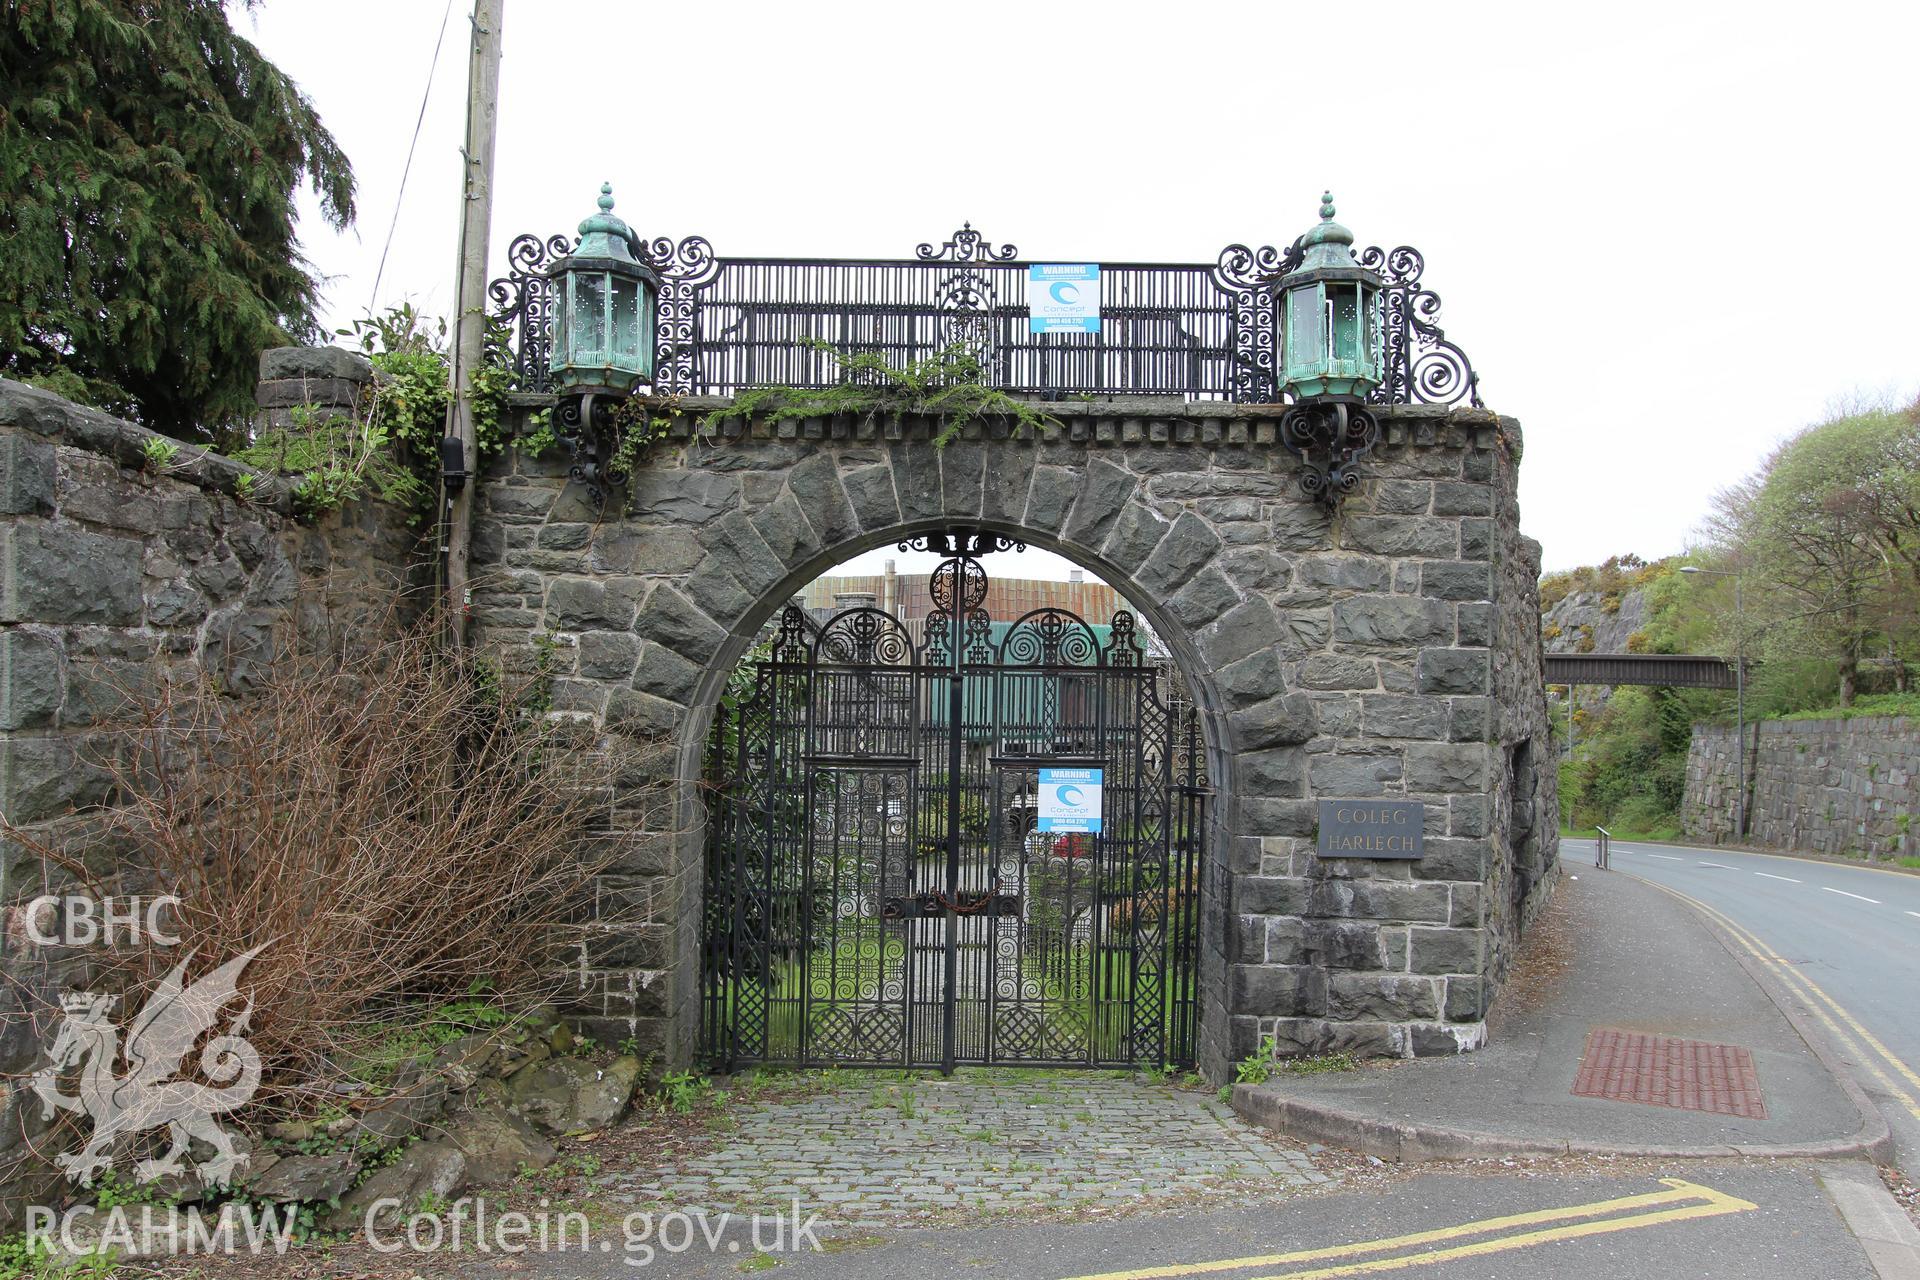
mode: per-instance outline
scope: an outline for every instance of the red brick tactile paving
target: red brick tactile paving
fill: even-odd
[[[1607,1028],[1592,1029],[1571,1091],[1574,1095],[1764,1119],[1767,1114],[1752,1054],[1746,1048]]]

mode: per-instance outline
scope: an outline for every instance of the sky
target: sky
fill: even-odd
[[[1487,405],[1523,423],[1522,522],[1553,571],[1628,552],[1657,558],[1690,544],[1715,492],[1753,470],[1776,443],[1853,399],[1920,394],[1920,254],[1913,245],[1920,180],[1910,149],[1920,6],[1904,4],[1183,4],[1166,9],[1066,2],[950,5],[506,0],[492,250],[498,276],[514,234],[570,232],[610,180],[622,215],[646,236],[704,234],[721,254],[906,257],[967,221],[1032,261],[1210,261],[1230,242],[1285,245],[1312,223],[1324,188],[1361,244],[1416,245],[1443,303],[1439,323],[1473,360]],[[348,154],[359,180],[359,221],[335,234],[306,197],[301,235],[335,327],[405,297],[434,315],[452,310],[470,0],[454,0],[403,199],[400,182],[447,0],[266,0],[233,21],[301,85]],[[1023,573],[1064,578],[1066,562],[1029,551]]]

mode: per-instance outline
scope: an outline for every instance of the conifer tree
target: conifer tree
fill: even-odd
[[[348,161],[298,86],[234,30],[220,0],[0,0],[0,375],[33,381],[183,438],[229,441],[251,406],[259,351],[314,334],[317,284],[296,242],[296,191],[309,182],[330,225],[345,226],[353,216],[353,181]]]

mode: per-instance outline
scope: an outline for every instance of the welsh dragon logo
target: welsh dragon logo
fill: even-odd
[[[212,1145],[216,1154],[196,1167],[203,1185],[226,1185],[249,1160],[214,1117],[247,1103],[259,1085],[261,1066],[257,1051],[243,1038],[254,1007],[250,999],[204,1047],[198,1057],[199,1072],[214,1085],[175,1078],[199,1038],[219,1024],[223,1009],[237,998],[239,975],[263,947],[255,947],[188,986],[183,980],[192,952],[169,972],[127,1028],[124,1048],[111,1015],[118,997],[78,992],[62,996],[63,1017],[46,1066],[32,1077],[31,1086],[43,1103],[43,1118],[52,1119],[56,1108],[85,1114],[93,1123],[93,1133],[81,1152],[58,1155],[55,1163],[77,1184],[90,1187],[97,1171],[111,1166],[119,1141],[165,1126],[172,1142],[165,1155],[135,1164],[138,1183],[184,1171],[182,1160],[192,1139]],[[84,1062],[76,1095],[59,1093],[59,1075]],[[114,1074],[123,1053],[128,1070]]]

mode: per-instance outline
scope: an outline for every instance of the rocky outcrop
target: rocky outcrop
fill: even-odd
[[[1635,651],[1635,636],[1645,628],[1648,618],[1648,603],[1644,590],[1635,588],[1618,595],[1599,590],[1572,591],[1542,611],[1542,640],[1547,653],[1621,653]]]
[[[623,1113],[638,1082],[642,1065],[636,1057],[624,1056],[602,1066],[576,1057],[554,1057],[525,1065],[506,1080],[506,1099],[517,1111],[555,1134],[600,1129],[612,1123]]]
[[[412,1144],[390,1164],[376,1171],[372,1176],[352,1189],[326,1217],[323,1224],[330,1230],[351,1231],[361,1227],[371,1213],[374,1226],[384,1228],[401,1219],[410,1210],[431,1200],[450,1201],[470,1179],[466,1153],[456,1144],[444,1138]]]
[[[297,1148],[331,1140],[337,1148],[321,1154],[263,1152],[240,1181],[253,1200],[330,1205],[322,1223],[332,1230],[353,1230],[384,1200],[377,1221],[389,1221],[430,1198],[449,1201],[469,1186],[504,1182],[524,1171],[544,1168],[556,1158],[555,1139],[616,1124],[626,1113],[642,1081],[643,1063],[629,1054],[601,1060],[555,1053],[552,1045],[573,1046],[552,1011],[542,1011],[531,1020],[497,1032],[464,1036],[446,1044],[429,1060],[400,1071],[392,1092],[322,1129],[306,1124],[281,1125],[269,1131],[269,1140]]]
[[[1584,588],[1567,592],[1541,611],[1542,645],[1547,653],[1622,653],[1639,651],[1641,636],[1648,620],[1649,607],[1645,591],[1638,587],[1623,589],[1616,586]],[[1573,691],[1575,709],[1585,713],[1584,724],[1604,710],[1614,690],[1608,685],[1584,685]]]

